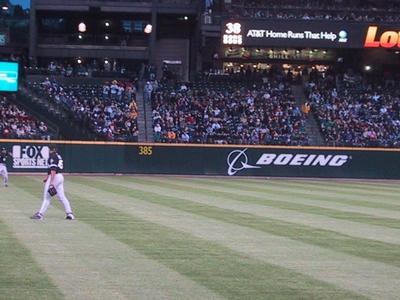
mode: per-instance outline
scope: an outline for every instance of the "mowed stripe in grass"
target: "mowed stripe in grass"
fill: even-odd
[[[279,198],[279,192],[273,193],[268,193],[258,196],[249,196],[247,191],[244,191],[239,188],[233,190],[229,188],[218,187],[218,181],[216,181],[214,185],[208,184],[197,184],[189,181],[192,179],[181,179],[175,180],[171,178],[166,178],[161,184],[171,184],[175,185],[175,188],[183,190],[188,189],[192,189],[194,192],[212,197],[218,197],[262,205],[291,210],[307,213],[319,215],[356,222],[393,228],[400,229],[400,223],[398,219],[383,218],[355,212],[348,212],[308,205],[301,204],[293,202],[281,200],[275,200],[275,198]]]
[[[19,214],[7,220],[24,240],[27,246],[51,277],[69,298],[76,299],[200,299],[221,299],[218,295],[191,281],[187,278],[157,262],[148,258],[112,237],[79,220],[69,221],[63,220],[63,213],[61,209],[52,207],[43,221],[30,220],[24,211],[32,205],[32,199],[40,205],[40,200],[35,196],[41,192],[40,178],[34,180],[24,177],[14,181],[13,189],[16,196],[24,200],[10,204],[22,208]],[[107,222],[107,215],[101,220]]]
[[[353,189],[345,183],[342,184],[338,182],[334,183],[327,179],[316,182],[287,180],[281,179],[255,179],[237,177],[233,178],[222,178],[221,182],[234,182],[249,187],[257,189],[268,189],[274,191],[280,191],[287,192],[288,195],[292,195],[292,190],[298,191],[299,195],[310,196],[312,200],[315,196],[317,200],[330,200],[338,201],[338,203],[346,203],[357,206],[362,206],[374,208],[388,208],[399,209],[400,204],[396,194],[397,190],[387,190],[384,186],[379,190],[374,190],[375,193],[371,193],[367,186],[362,189],[355,188]],[[212,179],[205,177],[200,178],[188,178],[188,180],[213,181]],[[336,196],[340,194],[340,199]]]
[[[362,193],[363,191],[370,190],[374,190],[378,192],[382,192],[382,189],[386,191],[393,191],[400,190],[400,180],[379,180],[367,179],[363,180],[349,179],[333,179],[326,178],[316,179],[308,178],[310,179],[290,178],[286,179],[268,178],[267,181],[279,184],[286,184],[290,185],[295,184],[306,186],[316,186],[317,188],[326,189],[332,188],[335,189],[346,189],[355,190]],[[261,178],[234,177],[247,182],[254,182],[256,183],[260,180],[265,180]],[[318,186],[321,184],[322,182],[322,186]]]
[[[191,194],[193,190],[181,192],[172,189],[160,188],[161,184],[160,182],[153,183],[152,178],[143,179],[139,179],[135,177],[119,177],[117,178],[107,178],[108,183],[102,183],[103,188],[106,192],[117,193],[131,197],[191,213],[199,214],[206,217],[263,231],[272,234],[289,238],[333,250],[381,262],[400,267],[400,246],[373,240],[354,237],[336,232],[303,225],[296,223],[294,225],[290,215],[287,220],[278,220],[275,215],[270,217],[262,216],[264,207],[255,206],[255,210],[249,205],[237,206],[235,202],[227,200],[224,205],[224,199],[200,200],[207,197]],[[97,180],[103,180],[103,178],[97,178],[95,182],[83,181],[86,185],[88,185],[99,189]],[[252,213],[240,211],[245,207],[248,208],[247,211],[252,211]],[[123,185],[123,190],[117,185],[114,185],[119,182]],[[81,179],[72,179],[72,181],[82,183]],[[152,191],[146,193],[146,189]],[[329,218],[325,222],[330,223]],[[175,196],[170,196],[174,194],[178,194]]]
[[[105,207],[100,203],[107,203],[112,205],[118,201],[121,196],[111,194],[82,185],[82,184],[69,184],[67,189],[80,220],[87,223],[149,257],[158,261],[229,299],[366,299],[359,295],[297,273],[253,259],[212,242],[175,230],[146,221],[131,214],[124,213],[124,208],[115,209],[110,206]],[[81,177],[68,178],[68,181],[85,182]],[[144,212],[147,216],[153,212]],[[157,213],[163,214],[163,210]],[[156,215],[152,217],[158,219]]]
[[[84,178],[71,179],[81,183],[70,184],[71,188],[88,199],[114,209],[120,210],[150,222],[193,235],[199,238],[215,242],[245,255],[264,262],[286,268],[338,286],[342,288],[351,290],[374,299],[397,299],[399,291],[400,277],[400,269],[384,264],[343,254],[338,252],[285,238],[229,223],[213,220],[200,214],[208,209],[200,206],[198,214],[188,213],[181,210],[169,208],[163,205],[149,203],[155,198],[168,203],[174,199],[150,193],[148,199],[139,200],[135,195],[136,191],[131,189],[131,196],[125,196],[130,192],[121,186],[111,185],[103,181],[98,183],[99,178],[88,179]],[[97,187],[88,188],[88,180],[97,183]],[[117,189],[112,194],[106,190],[111,186]],[[101,196],[96,196],[101,189]]]
[[[64,299],[64,296],[47,275],[38,265],[32,256],[29,250],[20,243],[9,228],[2,222],[0,217],[0,299],[16,300],[35,299],[47,299],[51,300],[60,299]],[[0,193],[5,193],[10,191],[1,191]],[[3,196],[0,201],[4,201]]]
[[[224,178],[219,178],[216,180],[209,178],[182,178],[182,183],[186,183],[195,184],[200,186],[205,185],[217,185],[221,187],[229,188],[233,185],[242,189],[243,191],[255,193],[268,193],[280,195],[284,199],[291,199],[298,198],[302,199],[313,200],[316,205],[320,203],[324,204],[334,203],[341,207],[340,204],[344,207],[354,206],[354,208],[360,207],[386,210],[400,212],[400,203],[396,192],[389,192],[385,195],[382,194],[383,190],[379,196],[375,196],[364,189],[363,195],[355,191],[341,189],[340,184],[336,187],[331,187],[325,186],[326,181],[322,181],[317,185],[303,184],[290,181],[283,181],[262,179],[256,180],[234,178],[230,179]],[[174,179],[174,177],[169,177],[169,179]]]
[[[333,179],[331,180],[324,180],[324,187],[330,187],[346,189],[354,190],[361,193],[364,191],[375,191],[379,194],[383,191],[391,192],[400,191],[400,180],[389,180],[385,181],[373,180],[366,180],[362,182],[355,180],[341,180]],[[304,183],[313,185],[317,185],[322,181],[318,180],[306,180],[308,181],[300,180],[295,180],[293,181],[302,184]]]
[[[231,180],[227,179],[221,179],[215,180],[203,178],[195,179],[191,178],[187,181],[197,184],[209,184],[214,185],[218,182],[218,186],[228,188],[239,188],[244,191],[252,193],[272,193],[279,196],[278,200],[297,201],[302,204],[311,205],[329,208],[333,205],[338,209],[345,211],[354,211],[359,210],[379,216],[380,213],[384,217],[391,217],[400,219],[400,200],[392,203],[386,203],[381,199],[389,196],[380,195],[379,199],[371,194],[361,195],[355,191],[351,191],[338,189],[329,191],[320,191],[319,187],[324,186],[325,182],[320,182],[318,186],[313,187],[305,184],[294,184],[283,182],[274,182],[270,180],[261,180],[257,183],[245,181],[236,178]],[[397,197],[397,192],[391,192],[390,194],[393,198]]]
[[[354,195],[361,200],[359,201],[374,202],[380,204],[387,204],[396,206],[400,205],[395,193],[400,192],[400,187],[395,186],[395,183],[391,184],[377,184],[373,182],[358,185],[345,181],[338,181],[331,179],[320,180],[316,181],[308,180],[258,179],[235,178],[233,179],[250,185],[252,184],[257,187],[263,184],[279,188],[294,188],[304,192],[317,192],[325,195],[329,197],[330,195],[338,193],[343,195],[344,200],[349,200],[354,199]],[[366,201],[363,199],[367,197]]]

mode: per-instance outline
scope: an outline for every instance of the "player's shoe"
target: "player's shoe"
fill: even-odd
[[[75,218],[75,217],[72,213],[68,213],[67,215],[66,213],[66,219],[69,220],[74,220]]]
[[[43,220],[43,215],[39,212],[35,213],[33,216],[29,217],[32,219],[39,220]]]

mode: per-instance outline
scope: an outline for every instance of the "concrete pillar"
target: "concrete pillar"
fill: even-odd
[[[36,2],[37,1],[33,0],[31,2],[30,14],[29,31],[30,38],[29,39],[29,57],[30,63],[37,64],[37,55],[36,51],[37,45],[37,30],[36,9]]]
[[[149,61],[152,65],[156,63],[156,56],[157,36],[157,18],[158,4],[158,0],[153,0],[152,3],[151,21],[152,27],[152,32],[150,36],[149,47]]]

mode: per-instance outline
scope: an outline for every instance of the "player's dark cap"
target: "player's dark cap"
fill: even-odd
[[[6,150],[5,146],[4,148],[3,146],[1,149],[2,152],[5,152]]]

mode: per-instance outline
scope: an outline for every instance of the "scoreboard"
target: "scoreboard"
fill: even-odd
[[[19,83],[19,63],[17,62],[5,61],[0,61],[0,92],[16,92],[18,91]]]

